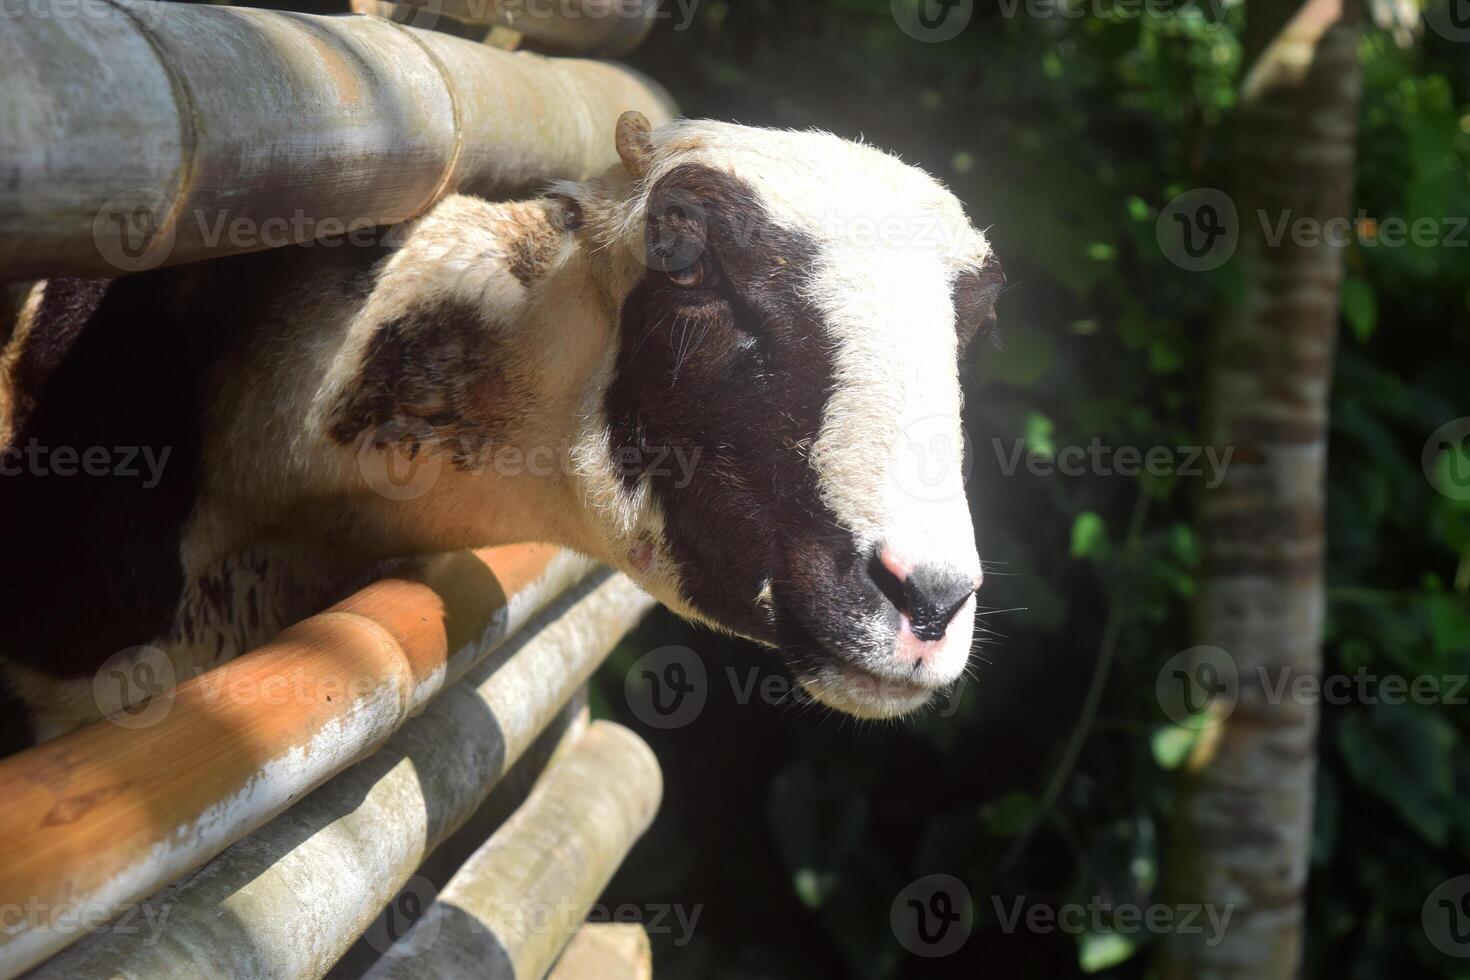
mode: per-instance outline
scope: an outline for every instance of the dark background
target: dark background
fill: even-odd
[[[897,27],[887,1],[701,3],[687,31],[667,19],[629,60],[674,91],[687,115],[864,137],[945,180],[989,234],[1012,285],[1000,302],[1002,350],[976,344],[963,367],[973,467],[969,485],[982,558],[993,565],[981,596],[988,633],[954,711],[891,724],[858,723],[797,702],[740,701],[725,669],[782,677],[769,654],[656,613],[620,646],[593,691],[597,710],[637,730],[656,750],[667,780],[662,812],[603,897],[605,906],[638,905],[651,927],[661,904],[700,912],[690,940],[653,928],[657,975],[707,978],[1146,976],[1155,936],[1003,930],[998,913],[1022,895],[1028,903],[1158,902],[1181,739],[1153,695],[1161,665],[1189,645],[1188,613],[1198,568],[1191,513],[1200,477],[1042,476],[1001,466],[1019,438],[1042,461],[1062,446],[1195,446],[1207,330],[1239,285],[1233,267],[1190,273],[1167,261],[1154,234],[1160,209],[1190,188],[1240,186],[1229,155],[1243,12],[1200,2],[1140,15],[1137,6],[1088,2],[1076,17],[1040,16],[1048,6],[977,3],[971,23],[952,41],[920,44]],[[1364,223],[1347,255],[1330,446],[1328,670],[1439,676],[1465,672],[1470,639],[1470,509],[1432,489],[1419,460],[1430,432],[1470,410],[1470,243],[1377,247]],[[1468,975],[1429,946],[1418,921],[1424,897],[1443,879],[1470,870],[1470,802],[1464,707],[1351,703],[1324,707],[1305,972],[1310,977]],[[1396,37],[1365,15],[1356,208],[1372,220],[1470,215],[1470,48],[1426,31]],[[709,702],[693,722],[670,731],[647,726],[630,707],[624,681],[638,657],[668,644],[692,648],[707,665]],[[890,906],[910,882],[934,872],[959,877],[972,899],[962,950],[939,959],[910,956],[890,928]],[[1082,749],[1074,768],[1058,769],[1063,746],[1079,727]],[[1092,684],[1103,694],[1096,712],[1083,711]],[[1093,670],[1111,644],[1111,669]]]

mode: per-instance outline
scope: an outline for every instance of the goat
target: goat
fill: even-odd
[[[393,558],[516,541],[554,542],[617,567],[678,614],[777,648],[797,680],[816,700],[857,717],[891,717],[918,707],[966,667],[981,571],[960,473],[923,474],[914,439],[960,440],[959,355],[991,322],[1003,275],[986,239],[937,180],[880,150],[822,133],[766,130],[706,121],[677,121],[655,131],[631,112],[613,134],[621,163],[588,181],[556,183],[540,198],[504,204],[455,195],[361,248],[319,242],[102,281],[48,280],[29,290],[0,359],[1,518],[5,543],[0,673],[14,739],[47,740],[98,716],[89,679],[108,656],[146,644],[164,650],[181,678],[217,665],[367,582]],[[58,462],[64,450],[113,463],[111,476],[64,480]],[[384,467],[414,463],[433,478],[404,485],[383,481]],[[117,464],[128,449],[159,466],[130,480]]]

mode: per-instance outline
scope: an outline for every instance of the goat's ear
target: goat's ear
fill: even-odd
[[[996,320],[995,303],[1006,281],[1000,264],[992,251],[978,268],[965,271],[956,280],[953,289],[953,299],[959,343],[959,350],[962,355],[977,333],[992,333]]]
[[[635,180],[644,178],[648,171],[652,154],[652,146],[649,137],[651,130],[650,123],[641,112],[630,110],[621,114],[615,127],[615,143],[617,152],[625,168]]]

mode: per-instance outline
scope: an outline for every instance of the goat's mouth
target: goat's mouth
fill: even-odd
[[[876,720],[900,717],[921,708],[947,685],[930,685],[914,678],[878,674],[846,662],[839,662],[815,671],[808,669],[796,673],[796,679],[806,693],[819,703],[859,718]]]
[[[777,616],[780,649],[788,669],[806,694],[816,702],[863,720],[896,718],[916,711],[957,682],[967,662],[970,643],[970,625],[946,640],[922,643],[926,656],[914,656],[911,647],[916,640],[908,631],[905,617],[885,611],[851,611],[836,624],[807,624],[788,608]]]

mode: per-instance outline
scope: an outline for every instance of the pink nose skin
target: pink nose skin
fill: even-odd
[[[892,547],[884,545],[879,552],[879,557],[882,564],[898,581],[902,585],[907,579],[913,567],[912,563],[904,557],[899,555]]]
[[[971,576],[949,566],[914,562],[891,547],[883,546],[877,553],[877,568],[871,571],[880,589],[899,610],[901,626],[894,654],[898,662],[923,664],[940,656],[946,640],[962,643],[968,648],[970,637],[947,637],[947,627],[973,598],[983,579],[982,575]]]

